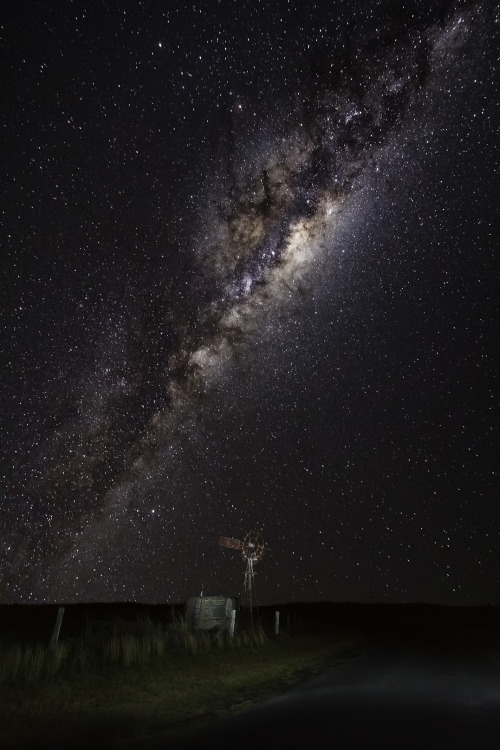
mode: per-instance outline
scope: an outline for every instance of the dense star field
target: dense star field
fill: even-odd
[[[498,21],[492,3],[402,2],[151,2],[50,2],[10,3],[3,12],[4,86],[3,382],[2,599],[9,602],[100,601],[177,602],[200,592],[238,594],[244,566],[237,553],[217,546],[219,533],[237,538],[259,526],[269,547],[255,573],[261,603],[293,601],[418,601],[463,604],[500,603],[500,517],[495,482],[494,333],[498,324],[494,277],[495,219],[498,190],[496,40]]]

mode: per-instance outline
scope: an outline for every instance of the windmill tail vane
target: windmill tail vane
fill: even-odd
[[[220,536],[218,542],[219,546],[227,548],[235,549],[240,550],[242,545],[241,541],[230,537]]]

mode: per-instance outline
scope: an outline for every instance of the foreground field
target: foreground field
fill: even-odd
[[[210,721],[215,717],[240,710],[273,695],[359,653],[362,638],[354,631],[326,631],[270,638],[261,631],[233,641],[214,642],[185,640],[182,648],[164,649],[161,654],[144,656],[144,639],[119,638],[107,643],[106,658],[84,664],[69,658],[70,647],[66,647],[66,668],[47,667],[45,674],[31,674],[26,664],[14,679],[5,675],[0,713],[0,747],[4,750],[25,748],[66,747],[146,748],[150,742],[165,741],[187,729]],[[37,657],[33,651],[30,657],[33,670]]]

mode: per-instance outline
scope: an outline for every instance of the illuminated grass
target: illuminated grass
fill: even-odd
[[[182,620],[176,620],[164,625],[143,621],[131,625],[117,620],[113,629],[105,638],[89,633],[84,639],[62,642],[53,652],[48,648],[11,646],[0,654],[4,697],[0,705],[0,747],[15,750],[38,747],[64,748],[86,748],[94,746],[138,747],[152,737],[168,737],[197,723],[208,721],[220,714],[280,692],[308,676],[311,670],[321,670],[330,665],[360,638],[356,633],[329,632],[324,634],[274,638],[268,637],[261,628],[237,633],[234,637],[190,633]]]
[[[0,649],[0,685],[26,685],[38,682],[52,682],[58,677],[82,673],[109,666],[124,668],[139,667],[145,668],[153,663],[158,664],[180,654],[192,656],[263,645],[268,640],[261,627],[240,631],[232,639],[228,633],[214,634],[202,632],[195,633],[190,630],[182,617],[174,616],[167,625],[144,618],[135,623],[131,632],[130,625],[117,619],[114,623],[113,634],[107,637],[100,636],[94,637],[89,633],[83,638],[63,641],[54,648],[49,647],[14,644]]]

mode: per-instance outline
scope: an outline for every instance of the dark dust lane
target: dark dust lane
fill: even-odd
[[[326,673],[310,682],[260,706],[186,735],[169,747],[193,748],[203,746],[215,747],[223,738],[236,743],[239,749],[261,747],[283,748],[300,747],[332,747],[336,750],[364,748],[392,748],[400,750],[443,748],[493,749],[499,748],[500,728],[500,667],[483,654],[479,640],[473,644],[470,638],[444,634],[439,637],[409,635],[378,638],[373,648],[358,659]]]

